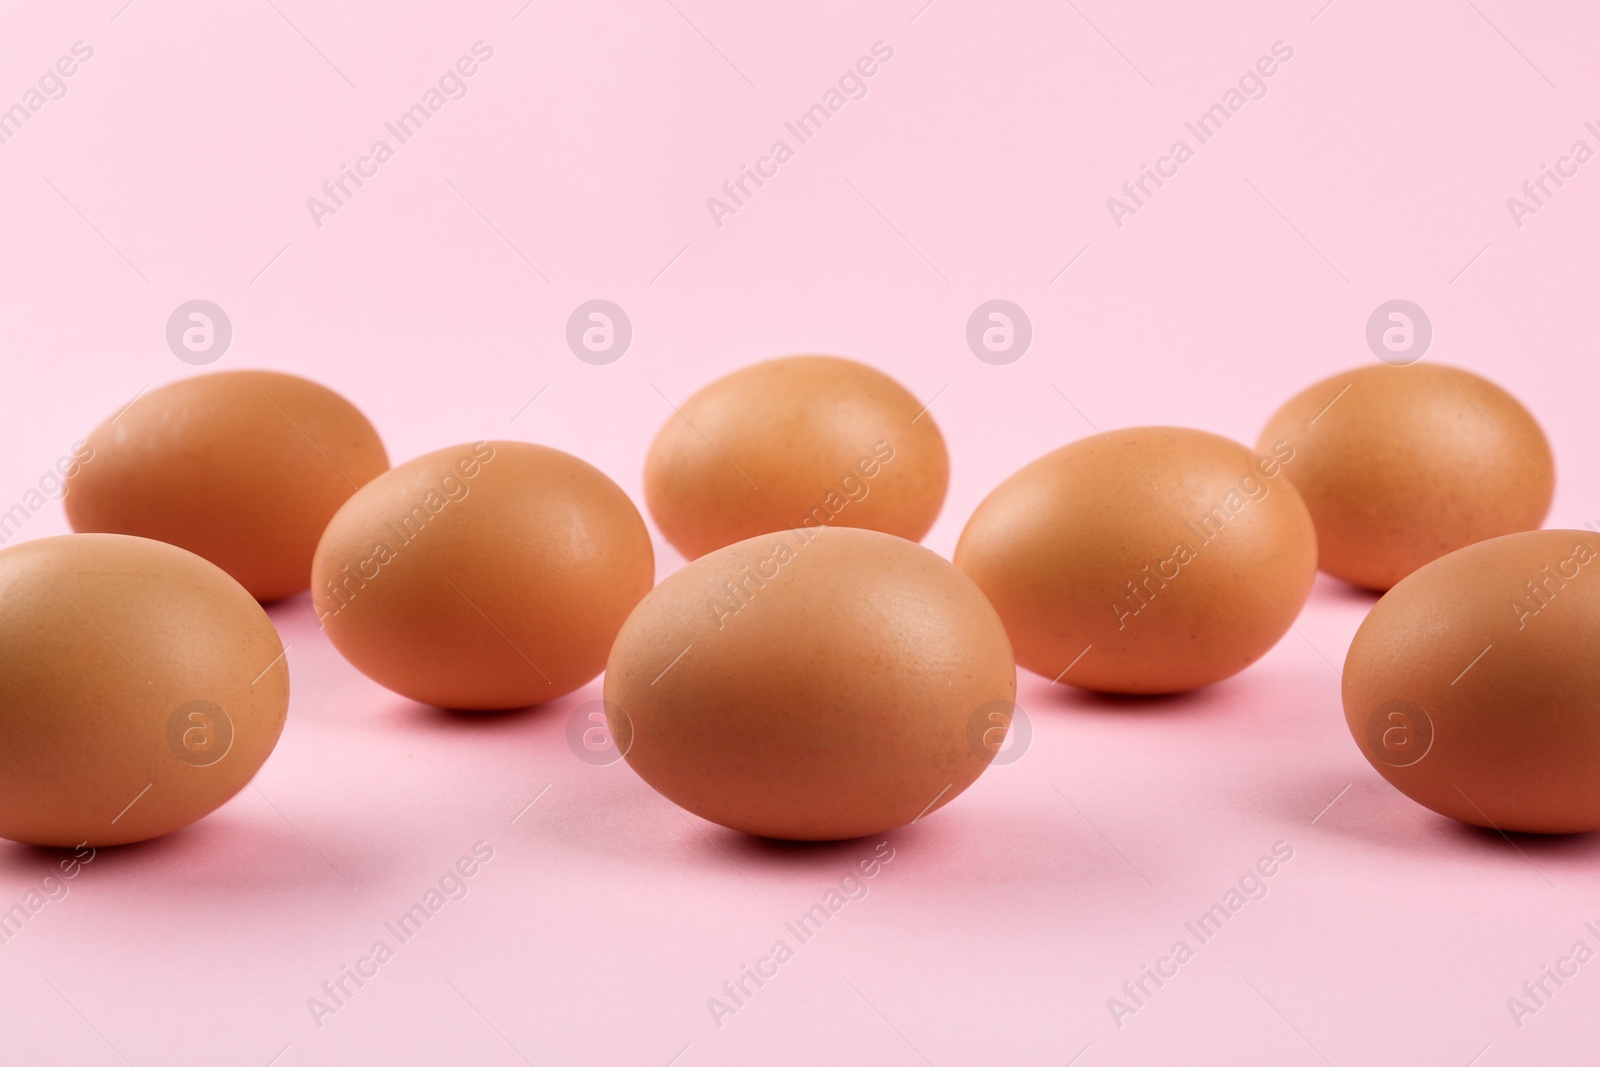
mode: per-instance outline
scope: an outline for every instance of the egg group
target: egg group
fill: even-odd
[[[494,711],[549,704],[604,675],[602,710],[585,719],[648,785],[690,813],[747,834],[807,841],[878,835],[935,813],[974,784],[1004,746],[1016,716],[1018,665],[1052,685],[1134,696],[1175,694],[1219,683],[1261,659],[1295,623],[1318,572],[1386,592],[1355,634],[1343,673],[1346,722],[1362,754],[1403,793],[1442,815],[1497,829],[1558,833],[1600,828],[1600,666],[1600,538],[1577,531],[1537,531],[1554,495],[1552,451],[1534,417],[1501,387],[1460,369],[1428,364],[1362,367],[1308,387],[1273,414],[1254,449],[1201,429],[1154,425],[1098,432],[1038,457],[992,488],[969,516],[949,561],[917,544],[941,513],[952,468],[929,406],[883,372],[849,359],[808,354],[758,362],[704,385],[673,408],[643,458],[643,498],[662,537],[689,561],[657,585],[651,531],[623,488],[578,456],[527,441],[483,440],[432,450],[393,467],[375,429],[350,401],[306,378],[257,370],[202,375],[144,393],[100,425],[56,467],[75,534],[0,550],[0,837],[46,845],[112,844],[156,837],[204,817],[245,785],[274,748],[288,709],[286,649],[260,605],[311,588],[310,609],[332,645],[356,670],[404,699],[453,710]]]

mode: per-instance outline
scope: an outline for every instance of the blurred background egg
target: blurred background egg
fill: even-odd
[[[631,767],[664,796],[703,818],[752,834],[798,840],[844,839],[888,831],[942,806],[966,789],[988,765],[1013,709],[1015,670],[1003,625],[977,588],[943,558],[909,541],[873,531],[829,528],[764,535],[712,552],[674,573],[644,599],[623,626],[607,665],[604,689],[608,726]]]
[[[389,467],[385,449],[369,421],[347,400],[317,383],[293,375],[264,371],[229,371],[185,379],[147,392],[95,429],[86,440],[88,454],[70,481],[64,508],[74,531],[130,534],[160,540],[193,551],[222,568],[261,601],[272,601],[305,590],[313,551],[330,517],[355,490]]]
[[[648,508],[665,538],[688,559],[758,534],[797,527],[840,526],[880,530],[914,541],[925,535],[941,510],[950,470],[944,440],[924,405],[895,380],[864,364],[832,356],[795,356],[758,363],[714,381],[682,403],[656,436],[645,461],[645,491]]]
[[[243,788],[272,752],[285,722],[290,683],[282,645],[269,618],[248,592],[212,563],[166,543],[128,536],[87,534],[39,539],[0,550],[0,838],[47,846],[112,845],[158,837],[202,818]]]
[[[1358,630],[1345,661],[1343,699],[1347,724],[1361,751],[1384,778],[1415,801],[1455,820],[1504,831],[1563,833],[1600,829],[1600,594],[1600,537],[1585,531],[1549,530],[1518,533],[1479,542],[1430,562],[1397,583],[1377,603]]]
[[[1295,461],[1285,469],[1310,511],[1317,530],[1320,568],[1336,578],[1382,591],[1427,562],[1476,541],[1539,527],[1549,510],[1555,488],[1551,449],[1539,424],[1515,398],[1490,381],[1455,367],[1419,363],[1405,366],[1374,364],[1328,378],[1293,397],[1269,421],[1258,444],[1263,449],[1284,440],[1295,450]]]
[[[1159,427],[1119,430],[1081,440],[1041,457],[1004,481],[979,505],[960,537],[953,561],[981,587],[1003,619],[1021,666],[1062,684],[1109,692],[1155,694],[1188,690],[1227,678],[1266,653],[1288,629],[1308,597],[1316,570],[1316,539],[1307,509],[1284,476],[1293,452],[1277,446],[1261,456],[1231,440],[1199,430]]]
[[[334,646],[367,677],[413,700],[455,709],[482,710],[524,707],[560,697],[597,676],[623,620],[654,583],[654,555],[641,515],[622,490],[599,470],[564,452],[531,443],[496,441],[454,446],[413,459],[374,479],[337,511],[316,551],[310,586],[318,616]]]

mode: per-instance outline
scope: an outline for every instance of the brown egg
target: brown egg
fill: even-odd
[[[925,535],[939,513],[948,483],[948,459],[943,438],[922,404],[895,380],[861,363],[830,356],[796,356],[759,363],[718,379],[682,403],[661,429],[649,451],[644,474],[648,508],[665,538],[689,559],[758,534],[800,527],[842,526],[878,530],[916,541]]]
[[[1359,628],[1345,661],[1343,695],[1347,723],[1364,755],[1391,784],[1421,805],[1462,822],[1507,831],[1562,833],[1600,829],[1600,655],[1600,537],[1583,531],[1547,530],[1508,535],[1473,544],[1420,567],[1382,597]]]
[[[674,573],[641,602],[622,628],[607,664],[604,691],[609,727],[629,763],[650,785],[687,810],[725,826],[763,836],[801,840],[844,839],[888,831],[950,802],[986,769],[1014,708],[1015,670],[1003,626],[978,589],[943,558],[906,540],[872,531],[826,528],[764,535],[709,553]]]
[[[562,451],[524,442],[498,441],[454,446],[413,459],[374,479],[337,511],[317,549],[311,582],[314,604],[328,636],[347,660],[376,682],[416,701],[467,710],[507,709],[541,703],[572,691],[598,675],[622,621],[654,583],[654,557],[649,535],[636,508],[620,488],[596,468]]]
[[[1547,514],[1554,492],[1552,452],[1539,425],[1520,403],[1492,382],[1454,367],[1420,363],[1405,366],[1371,365],[1334,376],[1296,395],[1271,418],[1260,439],[1262,448],[1282,439],[1294,447],[1295,461],[1285,469],[1310,510],[1317,529],[1321,569],[1336,578],[1383,591],[1425,563],[1464,546],[1488,538],[1537,528]]]
[[[1100,691],[1150,694],[1186,691],[1231,676],[1261,656],[1285,633],[1309,596],[1316,565],[1316,537],[1303,502],[1281,474],[1294,453],[1278,446],[1262,457],[1232,440],[1198,430],[1159,427],[1121,430],[1089,437],[1045,455],[1004,481],[980,504],[961,535],[953,560],[986,594],[1004,621],[1020,665],[1057,682]]]
[[[186,379],[149,391],[95,429],[86,440],[90,453],[70,480],[64,508],[75,531],[131,534],[160,540],[193,551],[221,567],[263,602],[304,591],[313,551],[331,515],[356,489],[389,467],[384,447],[367,419],[343,397],[316,383],[291,375],[265,371],[230,371]]]
[[[290,685],[283,647],[270,620],[245,589],[205,559],[162,542],[126,536],[89,534],[31,540],[0,551],[0,837],[44,846],[113,845],[159,837],[202,818],[242,789],[272,752],[284,724]]]

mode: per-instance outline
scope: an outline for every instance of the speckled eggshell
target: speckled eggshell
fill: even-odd
[[[326,387],[297,376],[269,371],[243,370],[195,376],[148,391],[96,428],[86,439],[88,454],[70,480],[64,506],[73,529],[79,532],[123,533],[161,540],[199,554],[227,571],[260,601],[273,601],[305,590],[313,551],[328,521],[355,490],[389,467],[386,452],[372,425],[351,403]]]
[[[943,806],[969,786],[989,764],[1014,707],[1015,669],[1003,626],[976,586],[941,557],[908,541],[875,531],[829,528],[764,535],[711,552],[673,574],[645,598],[623,626],[607,664],[604,691],[609,728],[630,765],[664,796],[701,817],[751,834],[794,840],[847,839],[891,830]]]
[[[1271,418],[1259,440],[1263,448],[1281,439],[1290,443],[1297,457],[1285,471],[1303,497],[1317,528],[1321,569],[1336,578],[1382,591],[1427,562],[1476,541],[1539,527],[1548,511],[1555,487],[1551,449],[1539,424],[1515,398],[1490,381],[1456,367],[1419,363],[1405,366],[1371,365],[1333,376],[1296,395]]]
[[[242,789],[272,752],[285,722],[290,683],[282,645],[269,618],[247,591],[214,564],[166,543],[128,536],[87,534],[31,540],[0,551],[0,837],[44,846],[116,845],[164,835],[204,817]]]
[[[648,508],[665,538],[689,559],[755,535],[798,527],[840,526],[878,530],[916,541],[926,534],[940,511],[948,484],[948,457],[942,435],[922,404],[899,383],[865,364],[830,356],[795,356],[758,363],[716,380],[682,402],[660,430],[646,457],[645,488]]]
[[[558,698],[599,674],[617,630],[654,581],[654,553],[642,518],[623,490],[593,466],[559,450],[525,442],[495,441],[455,446],[420,456],[374,479],[338,510],[317,549],[311,582],[314,606],[334,647],[369,678],[413,700],[456,709],[487,710],[523,707]]]
[[[1479,542],[1430,562],[1397,583],[1376,604],[1354,636],[1344,667],[1343,700],[1347,724],[1361,751],[1384,778],[1416,802],[1455,820],[1504,831],[1567,833],[1600,829],[1600,570],[1600,537],[1585,531],[1547,530],[1513,534]]]
[[[1187,691],[1229,677],[1261,657],[1287,630],[1309,596],[1316,570],[1316,541],[1308,511],[1282,473],[1294,457],[1282,447],[1260,455],[1224,437],[1192,429],[1157,427],[1118,430],[1077,441],[1036,460],[999,485],[977,508],[958,541],[954,562],[979,585],[1004,620],[1020,665],[1059,683],[1107,692],[1154,694]]]

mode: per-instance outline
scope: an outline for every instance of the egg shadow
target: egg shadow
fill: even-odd
[[[457,733],[469,731],[494,735],[534,728],[558,713],[565,696],[541,703],[512,708],[481,710],[443,707],[397,697],[387,713],[389,718],[403,727],[421,732],[440,732]]]
[[[280,635],[289,634],[293,636],[322,631],[316,608],[309,590],[302,591],[271,601],[259,602],[263,611],[269,618]]]
[[[1501,831],[1460,822],[1415,802],[1377,775],[1363,770],[1350,772],[1314,771],[1321,788],[1309,787],[1313,775],[1304,775],[1292,786],[1286,782],[1274,800],[1272,810],[1285,820],[1303,821],[1315,814],[1314,829],[1370,848],[1412,855],[1422,846],[1441,855],[1454,855],[1526,865],[1541,859],[1558,860],[1563,864],[1593,863],[1600,858],[1600,831],[1548,834]],[[1319,812],[1311,810],[1327,802],[1315,798],[1318,793],[1333,802]]]
[[[76,859],[78,850],[71,847],[44,846],[20,842],[4,841],[0,843],[0,871],[38,879],[50,875],[62,876],[62,863]],[[112,848],[120,849],[131,846],[107,846],[96,848],[97,858],[99,852]]]
[[[1319,572],[1314,586],[1313,597],[1340,604],[1354,605],[1368,610],[1388,592],[1354,584]]]
[[[1443,826],[1435,831],[1440,837],[1475,851],[1531,860],[1533,857],[1590,860],[1600,856],[1600,831],[1547,834],[1497,830],[1460,822],[1440,815]]]
[[[882,839],[888,834],[876,834],[847,839],[822,841],[799,841],[759,836],[724,827],[714,827],[707,830],[735,863],[743,860],[752,861],[764,868],[778,867],[788,871],[833,870],[843,864],[848,865],[860,858],[862,843]]]
[[[0,869],[30,871],[42,874],[59,871],[61,862],[78,858],[79,851],[92,852],[92,858],[86,866],[108,857],[120,857],[142,860],[167,856],[184,849],[189,843],[199,839],[194,832],[205,820],[201,819],[163,835],[145,840],[118,844],[88,844],[81,846],[50,846],[10,841],[0,842]]]
[[[50,876],[66,878],[62,864],[75,859],[80,867],[73,877],[95,882],[123,880],[137,893],[159,890],[163,895],[182,897],[207,888],[265,897],[306,886],[306,871],[315,869],[313,861],[285,864],[279,857],[296,854],[306,846],[294,828],[280,821],[254,822],[244,815],[231,819],[220,810],[202,819],[156,838],[114,845],[92,845],[80,849],[0,841],[0,870],[34,881]],[[336,867],[326,873],[326,883],[343,885],[342,876]]]
[[[1052,684],[1019,692],[1017,703],[1022,704],[1024,699],[1032,703],[1022,705],[1032,711],[1034,707],[1107,716],[1130,717],[1153,717],[1175,715],[1191,716],[1224,711],[1228,708],[1227,685],[1231,678],[1212,685],[1177,693],[1159,694],[1126,694],[1095,691],[1062,684]]]

